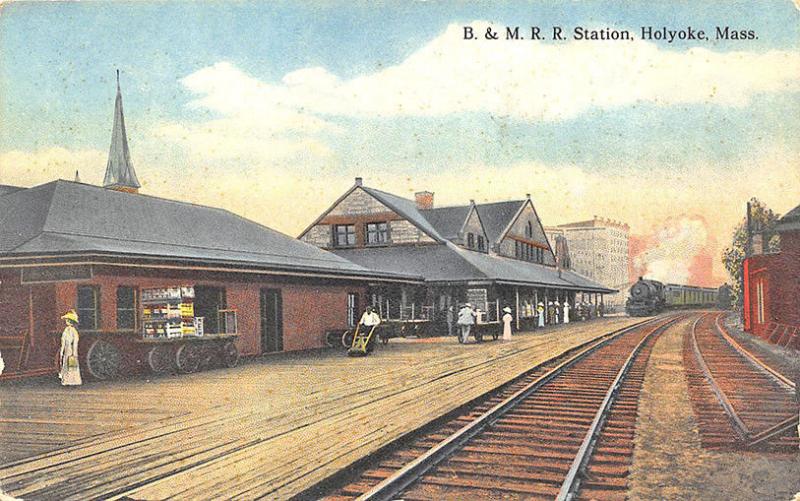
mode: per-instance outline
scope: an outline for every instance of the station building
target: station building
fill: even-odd
[[[326,330],[345,328],[358,313],[355,299],[377,284],[421,284],[421,278],[404,273],[366,269],[346,259],[221,209],[191,204],[141,194],[128,149],[120,93],[118,88],[111,148],[103,187],[60,180],[29,188],[0,185],[0,347],[6,366],[2,379],[53,372],[64,322],[59,318],[70,309],[78,310],[83,358],[95,343],[106,343],[103,353],[109,357],[126,357],[125,348],[143,337],[141,290],[183,288],[192,289],[194,316],[204,320],[203,335],[232,334],[241,355],[257,355],[268,352],[323,347]],[[114,339],[116,348],[107,345]]]
[[[800,350],[800,310],[798,306],[800,295],[800,206],[793,209],[780,219],[775,229],[780,239],[780,252],[751,255],[744,262],[743,268],[744,284],[744,329],[775,344]]]
[[[434,208],[434,194],[426,191],[418,192],[412,200],[366,186],[359,177],[353,185],[298,236],[300,240],[330,251],[376,273],[408,273],[424,277],[424,286],[392,285],[369,288],[367,303],[375,306],[384,318],[414,318],[418,316],[441,321],[449,307],[468,301],[481,310],[486,321],[497,321],[504,306],[512,307],[517,328],[533,327],[537,303],[587,301],[597,306],[603,302],[602,296],[615,291],[568,269],[559,266],[530,196],[520,200],[446,207]]]

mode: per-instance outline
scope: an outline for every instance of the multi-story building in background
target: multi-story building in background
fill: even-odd
[[[570,269],[610,288],[617,289],[620,293],[607,296],[607,304],[620,305],[624,303],[630,279],[629,272],[629,226],[621,222],[595,216],[594,219],[544,228],[550,242],[555,242],[562,238],[566,240],[566,245],[562,247],[568,252],[568,256],[557,256],[558,261],[569,263]]]

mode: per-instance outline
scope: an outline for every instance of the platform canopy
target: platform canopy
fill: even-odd
[[[334,253],[366,268],[395,273],[402,272],[423,276],[427,284],[465,284],[490,283],[522,286],[555,288],[583,292],[612,293],[616,292],[574,272],[500,256],[491,255],[462,248],[447,241],[444,245],[404,246],[358,249],[337,249]]]

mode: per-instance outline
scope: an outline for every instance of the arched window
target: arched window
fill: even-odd
[[[526,238],[532,238],[533,236],[533,226],[531,221],[528,221],[526,227],[525,234],[526,232]]]

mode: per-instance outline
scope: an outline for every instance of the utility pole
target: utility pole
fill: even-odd
[[[752,254],[752,234],[751,225],[752,221],[751,210],[751,202],[748,200],[746,207],[746,242],[744,250],[744,254],[740,268],[739,293],[737,301],[739,307],[742,325],[745,325],[745,318],[744,297],[746,293],[745,288],[745,262]]]

